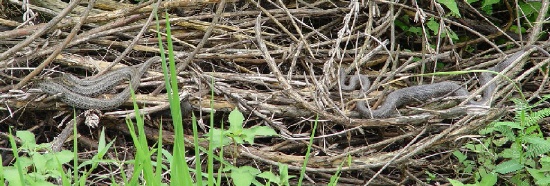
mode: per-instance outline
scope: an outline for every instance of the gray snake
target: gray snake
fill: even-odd
[[[465,88],[458,84],[450,81],[442,81],[444,82],[422,85],[417,85],[396,90],[390,93],[382,104],[376,109],[369,109],[365,100],[357,101],[356,108],[360,113],[363,118],[386,118],[394,116],[398,107],[415,102],[422,102],[431,99],[446,96],[458,96],[465,97],[471,95]],[[361,92],[364,93],[370,88],[371,83],[367,76],[359,74],[351,77],[348,84],[344,83],[347,75],[341,70],[339,71],[341,88],[343,90],[355,90],[359,84],[361,87]],[[489,83],[493,77],[493,73],[487,72],[483,72],[480,74],[479,81],[480,87],[488,84],[486,89],[483,90],[482,100],[478,101],[470,100],[467,104],[476,105],[484,105],[489,101],[496,88],[496,83]],[[512,63],[528,49],[528,47],[513,54],[504,61],[492,67],[487,69],[488,71],[501,72]]]
[[[141,77],[147,70],[153,62],[160,61],[160,57],[152,57],[142,64],[117,70],[95,79],[79,79],[73,76],[66,76],[56,79],[42,81],[38,83],[38,88],[51,95],[59,95],[61,101],[76,108],[89,109],[107,110],[116,108],[128,100],[130,96],[130,91],[135,91],[140,83]],[[112,88],[125,79],[130,79],[130,85],[121,92],[117,94],[111,99],[102,99],[90,97],[90,95],[96,95],[106,91],[110,88]]]
[[[133,74],[137,74],[137,69],[133,67],[124,67],[126,68],[121,68],[94,79],[81,79],[77,77],[70,74],[65,74],[61,77],[50,79],[55,83],[62,85],[69,90],[84,96],[95,97],[113,89],[116,86],[126,80],[130,80]]]

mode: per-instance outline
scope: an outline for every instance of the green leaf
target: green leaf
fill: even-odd
[[[69,162],[73,160],[74,156],[73,152],[67,150],[63,150],[63,151],[56,153],[55,152],[55,156],[59,164],[64,164]]]
[[[519,27],[518,29],[517,25],[511,25],[509,29],[511,31],[514,33],[518,34],[522,33],[526,33],[527,31],[528,30],[523,27]]]
[[[21,138],[22,145],[21,143],[21,148],[26,149],[31,151],[35,151],[34,150],[36,146],[35,135],[29,131],[18,131],[17,130],[16,135],[20,140]]]
[[[211,144],[213,145],[213,149],[214,148],[222,147],[231,143],[231,141],[227,136],[226,134],[227,132],[223,130],[213,128],[215,129],[209,129],[211,130],[213,130],[204,136],[210,137],[211,132],[213,136],[212,139]]]
[[[464,173],[470,174],[472,173],[474,168],[475,162],[471,161],[472,160],[466,160],[468,161],[464,161],[463,164],[465,166],[463,170]]]
[[[536,132],[540,129],[538,125],[532,125],[534,126],[527,127],[524,132],[524,134],[533,134],[531,133]]]
[[[37,182],[32,185],[37,186],[56,186],[56,185],[47,181],[43,180],[38,180]]]
[[[100,152],[104,149],[106,148],[105,131],[105,128],[102,128],[99,139],[98,144],[98,151]]]
[[[280,163],[278,163],[279,169],[279,173],[281,177],[280,180],[281,180],[281,184],[279,185],[286,185],[286,186],[290,185],[290,179],[295,177],[297,176],[289,176],[288,171],[288,165]]]
[[[45,166],[48,161],[45,156],[38,153],[34,153],[32,156],[32,160],[37,172],[43,173],[49,168]]]
[[[509,121],[504,121],[502,122],[495,122],[494,126],[496,127],[500,126],[504,126],[514,129],[520,129],[524,128],[520,125],[520,123],[513,122]]]
[[[490,7],[494,4],[498,3],[499,2],[501,1],[499,0],[483,0],[482,6],[483,8]]]
[[[491,124],[485,128],[480,130],[479,129],[479,134],[482,135],[486,135],[491,133],[494,132],[495,128],[493,126],[494,124],[493,123]]]
[[[503,146],[503,145],[508,143],[510,140],[508,138],[504,137],[496,139],[494,139],[492,140],[493,144],[499,147]]]
[[[253,126],[250,130],[254,135],[259,136],[275,136],[279,135],[275,132],[275,130],[270,127],[266,126]]]
[[[422,29],[419,27],[410,27],[408,30],[408,32],[410,32],[416,35],[420,35],[418,36],[422,35]]]
[[[436,1],[444,5],[449,9],[451,10],[452,14],[459,18],[461,17],[456,1],[452,0],[438,0]]]
[[[241,136],[239,136],[243,139],[239,139],[238,137],[235,137],[235,140],[243,140],[249,143],[250,144],[254,144],[254,140],[256,136],[275,136],[278,134],[272,128],[265,126],[253,126],[252,128],[248,129],[243,129],[243,132]],[[243,142],[238,142],[241,143]]]
[[[504,149],[499,155],[503,157],[504,158],[509,158],[511,159],[520,158],[520,157],[522,153],[522,151],[517,149],[518,148],[507,148],[509,149]]]
[[[240,136],[240,138],[233,138],[240,144],[245,142],[243,141],[245,141],[250,144],[254,144],[254,140],[256,135],[253,133],[251,129],[244,129],[243,131],[243,135]],[[240,141],[237,141],[238,140]]]
[[[4,171],[3,172],[5,179],[5,180],[9,182],[9,185],[22,186],[23,184],[19,178],[19,174],[18,170],[14,167],[10,166],[11,167],[4,167]],[[25,170],[24,168],[23,170]]]
[[[394,23],[396,26],[400,28],[400,29],[405,31],[409,29],[409,26],[408,25],[404,23],[399,20],[396,19]]]
[[[546,185],[550,184],[550,177],[544,177],[546,178],[538,179],[535,183],[538,185]]]
[[[487,14],[493,14],[493,8],[492,6],[488,6],[482,5],[481,9]],[[481,1],[484,3],[485,3],[486,0]]]
[[[464,186],[466,185],[461,182],[460,181],[448,178],[448,181],[454,186]]]
[[[426,171],[424,172],[428,175],[427,182],[432,182],[430,181],[435,180],[436,176],[436,175],[428,171]]]
[[[162,154],[165,158],[167,162],[172,162],[173,160],[173,156],[169,151],[165,149],[161,149]]]
[[[520,173],[519,174],[515,174],[511,179],[509,179],[513,184],[511,185],[518,186],[529,186],[533,185],[529,181],[525,179],[527,176],[526,174]]]
[[[460,163],[462,163],[465,159],[466,161],[467,156],[461,152],[457,150],[454,150],[452,154],[457,158]]]
[[[20,166],[21,164],[21,168],[26,169],[33,165],[33,161],[30,158],[26,157],[21,157],[17,160],[19,164]]]
[[[230,126],[229,130],[235,135],[239,136],[242,132],[243,126],[244,117],[242,113],[236,108],[229,114],[229,120]]]
[[[267,180],[269,180],[269,182],[272,182],[278,184],[276,185],[281,185],[280,181],[280,177],[271,172],[272,171],[268,171],[266,172],[261,172],[263,173],[256,175],[259,177],[263,178]]]
[[[522,163],[521,165],[517,159],[513,159],[501,163],[497,165],[494,171],[497,173],[504,174],[510,173],[511,172],[515,172],[525,167],[523,165]]]
[[[528,2],[526,3],[522,1],[519,1],[519,6],[522,12],[525,16],[529,16],[534,14],[538,14],[542,6],[541,2]]]
[[[232,138],[235,142],[237,144],[244,144],[245,142],[246,141],[252,144],[253,144],[254,136],[250,135],[246,135],[246,131],[248,130],[244,130],[242,135],[238,136],[233,136],[233,138]],[[251,139],[251,143],[250,141]]]
[[[233,183],[237,186],[249,186],[255,179],[256,175],[260,174],[259,170],[250,166],[243,166],[241,167],[236,167],[232,168],[231,177],[233,181]]]
[[[496,184],[497,180],[498,179],[496,174],[492,173],[488,174],[487,174],[483,176],[479,184],[477,185],[484,186],[492,186]]]
[[[428,22],[426,24],[429,29],[435,34],[433,35],[437,35],[439,32],[439,24],[438,22],[433,19],[435,18],[430,18]]]
[[[543,171],[542,171],[535,169],[531,168],[527,168],[527,172],[536,180],[541,180],[545,178],[546,178],[546,177]]]

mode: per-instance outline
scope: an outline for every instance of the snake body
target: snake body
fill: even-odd
[[[424,85],[420,85],[403,88],[392,92],[388,95],[385,101],[376,109],[369,109],[365,100],[358,101],[356,108],[360,113],[363,118],[387,118],[395,115],[398,107],[415,102],[422,102],[431,99],[446,96],[458,96],[465,97],[471,95],[465,88],[458,84],[450,81],[446,81],[437,83]],[[480,74],[479,81],[480,87],[488,84],[486,88],[483,91],[482,99],[479,101],[470,100],[467,104],[476,105],[483,105],[487,103],[496,89],[496,83],[489,83],[493,77],[493,73],[487,72],[483,72]],[[369,89],[371,84],[367,76],[359,74],[351,77],[348,85],[345,82],[346,76],[341,69],[340,72],[340,82],[342,90],[352,90],[356,89],[358,85],[361,85],[361,92],[365,92]],[[501,72],[525,52],[528,48],[515,53],[502,62],[486,70],[490,71]]]
[[[77,93],[81,95],[91,97],[95,97],[113,89],[113,88],[121,83],[126,80],[130,80],[133,74],[136,74],[136,68],[130,67],[125,67],[112,72],[106,74],[97,78],[91,79],[81,79],[77,77],[70,74],[64,74],[62,77],[54,78],[50,80],[56,83],[62,85],[70,91]]]
[[[153,62],[160,60],[160,57],[152,57],[143,64],[130,67],[126,67],[126,70],[117,70],[116,73],[109,73],[97,80],[81,80],[75,77],[77,79],[47,80],[38,83],[38,88],[51,95],[59,95],[61,101],[76,108],[106,110],[117,108],[129,99],[131,90],[136,90],[140,83],[141,77],[147,70]],[[86,91],[97,85],[100,87],[114,87],[113,82],[119,82],[128,77],[130,75],[130,85],[121,92],[117,94],[111,99],[100,99],[87,96]]]

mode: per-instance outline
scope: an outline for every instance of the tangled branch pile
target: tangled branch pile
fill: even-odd
[[[393,90],[404,87],[450,80],[461,84],[474,94],[478,89],[476,73],[465,73],[442,76],[418,76],[426,73],[486,69],[506,59],[506,55],[522,51],[522,45],[536,45],[540,49],[546,49],[549,43],[538,43],[540,30],[549,27],[542,21],[535,21],[529,34],[519,35],[507,30],[518,18],[512,13],[496,17],[485,17],[470,5],[458,3],[462,14],[460,18],[447,16],[448,9],[432,1],[398,3],[387,1],[352,2],[342,1],[244,1],[228,2],[222,10],[210,1],[172,1],[160,3],[159,10],[168,12],[179,75],[183,95],[189,95],[189,103],[196,113],[209,106],[210,79],[214,78],[214,108],[218,116],[236,107],[249,115],[247,127],[254,125],[270,125],[281,134],[281,138],[262,141],[227,154],[241,154],[241,158],[263,164],[287,163],[292,170],[299,170],[305,154],[307,134],[311,134],[315,115],[319,115],[320,126],[314,144],[315,155],[308,161],[308,174],[319,183],[325,182],[350,155],[353,160],[342,168],[341,183],[362,184],[374,177],[371,183],[399,185],[423,181],[424,169],[451,177],[454,172],[449,150],[458,147],[453,143],[464,135],[475,134],[476,130],[506,113],[510,98],[518,95],[513,83],[502,80],[490,108],[471,108],[458,105],[459,99],[445,98],[433,99],[426,103],[412,103],[400,109],[400,117],[384,119],[361,119],[354,110],[356,99],[365,99],[356,92],[340,91],[336,73],[341,66],[368,75],[374,82],[368,98],[372,109],[385,100],[385,95]],[[156,3],[128,4],[107,0],[98,0],[90,7],[91,0],[80,5],[75,0],[68,4],[59,0],[39,0],[26,4],[16,1],[3,1],[0,17],[0,99],[4,103],[0,108],[0,122],[25,129],[44,125],[50,136],[41,136],[42,140],[49,141],[61,131],[54,127],[72,117],[72,109],[54,98],[47,98],[34,88],[33,82],[67,73],[82,77],[95,75],[107,68],[137,64],[159,54],[156,22],[151,13]],[[542,68],[549,60],[542,60],[536,49],[527,50],[515,69],[505,75],[518,84],[528,100],[533,100],[548,92],[548,68]],[[142,113],[151,114],[150,129],[154,135],[156,125],[167,112],[167,100],[163,93],[163,77],[158,63],[142,81],[137,100],[144,106]],[[121,119],[134,112],[123,106],[118,110],[105,113],[100,124],[126,132]],[[163,14],[159,14],[160,32],[165,37]],[[165,140],[170,141],[170,133],[168,128]],[[93,140],[84,136],[92,146]],[[116,136],[119,130],[110,133]]]

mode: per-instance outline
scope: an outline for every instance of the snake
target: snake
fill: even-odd
[[[404,105],[415,102],[423,102],[435,98],[447,96],[467,97],[471,94],[463,86],[451,81],[444,81],[436,83],[412,86],[396,90],[390,93],[382,104],[376,109],[369,109],[365,100],[359,100],[356,104],[356,109],[363,118],[389,118],[397,114],[397,108]],[[339,71],[341,90],[355,90],[360,84],[361,88],[360,91],[363,93],[367,92],[371,85],[370,81],[366,75],[357,74],[349,78],[349,83],[346,85],[346,78],[347,76],[341,68]],[[479,81],[480,87],[487,85],[487,86],[483,91],[481,100],[477,101],[472,100],[468,101],[468,104],[473,105],[484,105],[490,101],[492,95],[495,91],[497,86],[495,82],[490,82],[494,77],[492,72],[482,72],[479,77]],[[503,61],[487,69],[487,71],[501,72],[523,54],[530,46],[513,54]]]
[[[84,96],[92,97],[96,97],[112,89],[121,83],[126,80],[130,80],[133,74],[136,74],[136,68],[126,67],[115,70],[97,78],[89,79],[81,79],[73,75],[69,74],[65,74],[61,77],[53,78],[50,80],[56,83],[62,85],[69,90]]]
[[[132,91],[135,91],[140,84],[141,78],[154,61],[160,61],[160,57],[157,56],[150,58],[143,64],[129,67],[124,67],[128,70],[117,70],[117,73],[108,73],[104,75],[105,77],[95,80],[85,80],[79,81],[79,78],[73,77],[77,79],[49,80],[38,82],[37,87],[47,94],[53,95],[57,95],[61,101],[76,108],[87,109],[110,110],[118,107],[128,100]],[[110,99],[102,99],[86,96],[81,94],[84,90],[77,89],[75,92],[75,87],[81,87],[90,88],[87,86],[93,86],[98,85],[101,87],[107,87],[111,86],[113,80],[120,78],[114,76],[121,76],[126,77],[128,74],[121,75],[121,74],[131,72],[130,76],[130,85]],[[94,82],[97,84],[92,84],[86,85],[86,83]]]

